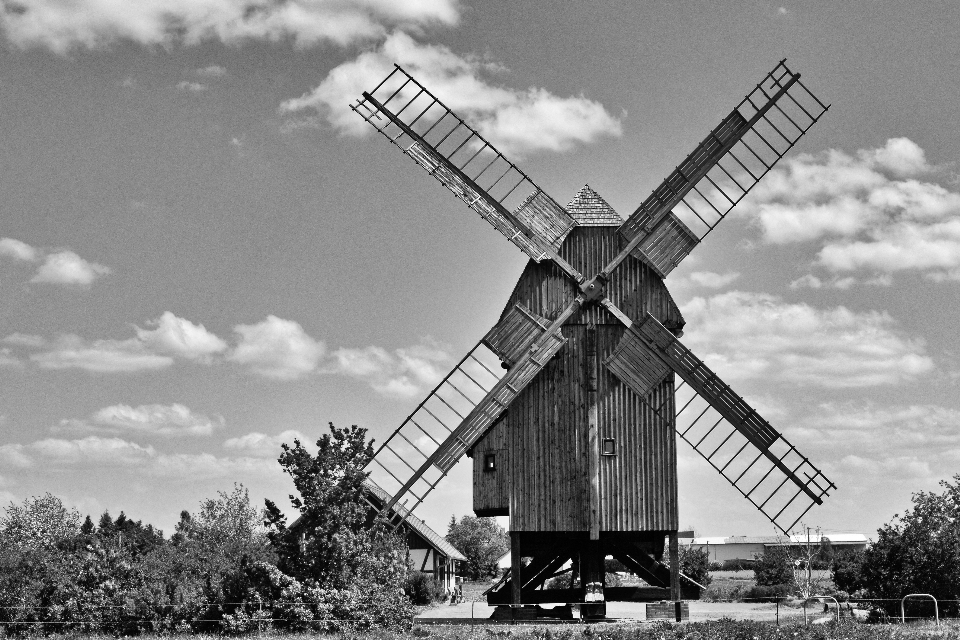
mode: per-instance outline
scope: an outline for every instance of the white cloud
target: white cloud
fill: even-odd
[[[960,280],[960,194],[936,183],[918,180],[920,176],[933,172],[921,148],[907,138],[894,138],[878,149],[860,150],[855,157],[838,150],[830,150],[817,155],[803,154],[786,159],[771,171],[736,211],[738,215],[751,217],[760,228],[764,241],[775,244],[817,241],[823,243],[815,265],[833,273],[872,272],[875,277],[864,282],[884,284],[883,277],[899,271],[917,271],[934,280]],[[796,286],[811,285],[812,281],[806,280]],[[852,286],[854,280],[840,282]]]
[[[717,289],[725,287],[737,280],[742,275],[738,272],[728,272],[721,274],[708,271],[697,271],[689,274],[683,283],[677,283],[681,286],[688,283],[699,287]]]
[[[286,430],[278,434],[270,435],[258,432],[252,432],[242,436],[227,439],[223,444],[224,448],[244,453],[251,456],[264,457],[275,459],[280,455],[281,445],[285,443],[292,446],[295,439],[307,444],[311,440],[298,430]]]
[[[195,324],[186,319],[180,318],[166,310],[157,320],[148,321],[147,325],[155,328],[149,329],[136,328],[137,337],[148,348],[156,353],[180,357],[209,363],[213,355],[224,351],[227,347],[227,343],[209,331],[201,324]]]
[[[47,369],[67,369],[76,368],[98,373],[113,373],[160,369],[170,366],[174,360],[170,357],[156,354],[148,350],[138,338],[122,340],[98,340],[88,341],[74,334],[66,334],[58,337],[48,346],[48,350],[30,355],[30,360]]]
[[[147,322],[149,329],[135,327],[136,337],[121,340],[109,339],[88,340],[73,334],[61,335],[50,341],[41,336],[18,333],[11,334],[1,340],[5,344],[35,351],[28,358],[40,367],[50,369],[79,369],[100,373],[119,373],[161,369],[172,365],[175,357],[210,364],[213,355],[226,351],[227,344],[203,326],[178,317],[167,310],[158,319]]]
[[[62,54],[81,48],[105,48],[119,41],[129,41],[148,46],[194,45],[206,41],[240,44],[249,40],[290,41],[301,47],[332,43],[343,46],[383,36],[387,28],[397,26],[414,28],[435,25],[454,25],[459,17],[457,0],[419,0],[399,2],[392,0],[146,0],[135,2],[106,2],[99,0],[22,0],[16,3],[17,11],[9,8],[0,15],[0,25],[9,41],[20,47],[43,47]]]
[[[0,348],[0,366],[16,366],[20,364],[20,361],[14,356],[9,348]]]
[[[36,283],[44,283],[89,286],[95,279],[112,272],[108,267],[96,263],[88,262],[72,251],[67,250],[47,255],[44,262],[30,281]]]
[[[231,478],[252,473],[262,475],[276,471],[276,463],[268,459],[245,456],[237,457],[219,457],[208,453],[176,454],[161,453],[151,446],[143,446],[115,437],[88,436],[80,439],[49,438],[26,444],[12,444],[0,445],[0,468],[12,468],[21,473],[31,470],[46,473],[52,470],[107,468],[135,472],[138,478],[148,477],[174,481],[193,481],[217,478]]]
[[[227,359],[245,366],[257,374],[280,380],[291,380],[298,379],[316,370],[325,350],[323,343],[310,337],[298,323],[269,315],[263,322],[250,325],[237,325],[234,330],[238,337],[237,346],[228,354]]]
[[[934,370],[933,360],[925,354],[925,343],[920,339],[910,339],[897,330],[895,321],[885,312],[853,312],[842,306],[827,310],[819,310],[805,304],[790,304],[773,295],[733,291],[708,298],[697,297],[681,307],[688,329],[683,341],[725,380],[748,379],[780,382],[795,385],[835,388],[852,388],[909,382]]]
[[[449,370],[454,362],[445,347],[425,338],[421,344],[406,348],[398,349],[391,353],[382,348],[374,346],[357,349],[340,348],[331,355],[336,362],[336,371],[354,378],[366,381],[376,392],[392,397],[409,398],[422,394],[437,384]]]
[[[181,91],[196,93],[204,91],[207,89],[207,86],[201,83],[190,81],[184,81],[179,82],[176,86],[177,89]]]
[[[381,46],[333,69],[318,87],[299,98],[288,100],[281,105],[281,111],[287,113],[313,109],[323,114],[337,130],[350,135],[364,135],[370,127],[346,106],[358,98],[364,90],[371,90],[389,73],[395,63],[400,64],[450,108],[463,117],[504,153],[517,157],[536,151],[565,151],[579,144],[589,143],[603,136],[619,136],[622,132],[620,119],[610,115],[601,104],[583,97],[558,97],[541,88],[532,87],[524,91],[497,86],[484,79],[494,70],[502,72],[502,68],[476,58],[459,56],[445,46],[420,44],[403,32],[395,32],[386,39]]]
[[[195,70],[194,73],[200,77],[217,78],[223,77],[227,74],[227,70],[223,67],[219,65],[209,65],[209,66],[201,68]]]
[[[28,244],[18,240],[4,237],[0,239],[0,256],[7,256],[20,261],[35,261],[38,257],[38,251],[33,247]]]
[[[81,420],[71,419],[62,421],[54,430],[55,432],[98,433],[118,434],[123,433],[137,433],[145,435],[176,436],[206,436],[223,427],[223,418],[219,416],[212,418],[192,412],[189,408],[181,404],[176,403],[169,405],[153,404],[134,407],[122,404],[114,405],[100,409],[86,419]]]

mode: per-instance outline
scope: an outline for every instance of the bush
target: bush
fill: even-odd
[[[757,556],[753,568],[756,584],[760,586],[771,586],[787,584],[794,584],[794,567],[789,548],[776,546],[765,549],[763,554]]]
[[[712,571],[719,571],[723,570],[723,564],[720,562],[711,562],[709,565],[709,570]]]
[[[746,593],[744,597],[745,599],[763,602],[774,602],[782,600],[793,595],[794,587],[792,583],[787,584],[767,585],[760,585],[752,587]]]
[[[444,595],[443,591],[438,583],[429,574],[411,571],[408,575],[405,583],[404,590],[407,596],[414,605],[424,606],[443,599]]]
[[[836,552],[831,566],[833,582],[838,589],[852,593],[863,587],[861,572],[865,554],[863,550],[844,550]]]
[[[721,570],[726,571],[732,571],[736,572],[744,570],[752,569],[755,563],[755,560],[739,559],[729,559],[723,561],[721,565]]]

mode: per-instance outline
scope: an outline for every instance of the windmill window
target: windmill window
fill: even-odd
[[[484,455],[484,459],[483,468],[484,472],[492,472],[496,470],[496,453],[487,453]]]
[[[616,443],[615,439],[611,438],[603,438],[601,446],[601,454],[605,456],[612,456],[616,455]]]

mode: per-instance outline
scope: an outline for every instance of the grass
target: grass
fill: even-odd
[[[936,628],[930,623],[906,625],[873,625],[846,623],[840,626],[832,625],[803,626],[797,623],[785,624],[778,627],[772,623],[752,621],[723,620],[680,624],[664,623],[645,623],[547,626],[509,626],[503,625],[414,627],[408,631],[375,630],[332,635],[328,637],[346,640],[421,640],[428,638],[435,640],[496,640],[501,637],[513,640],[960,640],[960,623],[951,620]],[[283,633],[271,631],[246,635],[249,639],[315,640],[318,636],[312,633]],[[199,634],[187,636],[140,636],[146,640],[222,640],[223,636]],[[114,640],[114,636],[103,634],[86,634],[68,633],[54,637],[58,639]]]

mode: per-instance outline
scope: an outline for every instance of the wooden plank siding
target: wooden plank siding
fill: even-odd
[[[606,295],[616,306],[634,320],[641,321],[648,311],[670,330],[681,330],[684,322],[682,316],[662,280],[652,269],[637,258],[629,257],[619,268],[606,288]],[[500,317],[504,317],[518,303],[536,314],[550,319],[569,304],[579,293],[574,283],[551,261],[531,262],[526,267]],[[567,237],[558,254],[589,279],[614,258],[620,249],[620,240],[615,227],[586,226],[574,228]],[[607,310],[597,305],[585,305],[569,323],[576,324],[620,324]]]
[[[473,508],[477,516],[505,516],[509,514],[510,462],[506,420],[502,419],[494,424],[481,441],[476,444],[468,454],[473,458]],[[496,470],[487,472],[484,467],[485,456],[491,453],[496,454]]]
[[[598,370],[598,422],[600,439],[614,438],[617,454],[600,458],[601,532],[652,532],[678,529],[673,384],[672,373],[649,394],[647,401],[660,408],[665,421],[602,364],[615,350],[626,328],[598,304],[588,304],[560,330],[568,342],[512,403],[504,418],[473,447],[475,509],[487,513],[504,505],[497,501],[508,495],[511,532],[585,532],[589,530],[589,466],[585,378],[587,371],[585,338],[588,325],[596,325]],[[629,257],[614,275],[606,295],[630,317],[642,321],[647,311],[678,332],[683,325],[683,318],[658,275],[642,261]],[[573,283],[550,263],[529,262],[507,305],[507,311],[519,303],[534,313],[550,318],[577,294]],[[559,250],[560,255],[589,277],[614,257],[621,243],[615,226],[574,227]],[[509,453],[509,461],[498,456],[497,478],[507,470],[508,482],[495,481],[482,471],[483,452],[501,450]]]

